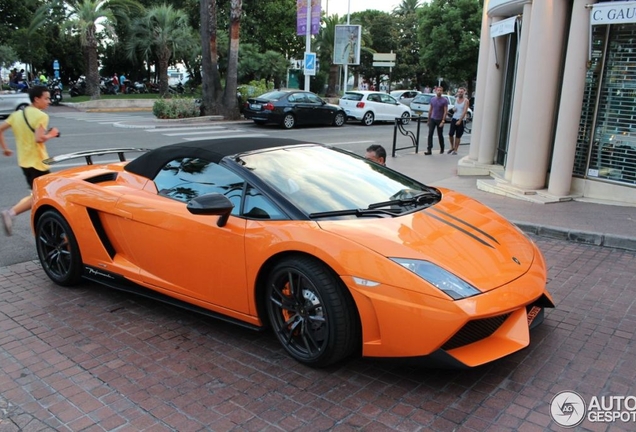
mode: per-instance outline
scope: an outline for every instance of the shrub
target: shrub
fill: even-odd
[[[258,81],[254,80],[248,84],[240,85],[237,89],[239,101],[239,105],[240,109],[244,105],[248,98],[256,97],[261,95],[273,89],[273,84],[271,83],[268,84],[264,79]]]
[[[172,119],[196,117],[200,116],[200,106],[198,101],[192,98],[172,98],[170,99],[158,99],[153,106],[153,114],[160,119]]]

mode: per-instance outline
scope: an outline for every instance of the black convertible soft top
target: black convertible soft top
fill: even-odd
[[[291,139],[267,137],[253,137],[251,138],[234,138],[207,140],[194,141],[165,146],[150,151],[140,156],[126,165],[124,169],[129,172],[151,179],[169,162],[178,158],[201,158],[216,163],[226,156],[235,155],[270,148],[302,144],[306,144],[308,142]]]

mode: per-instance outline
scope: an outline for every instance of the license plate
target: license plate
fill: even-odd
[[[258,110],[262,109],[262,105],[260,104],[250,104],[250,108],[254,110]]]
[[[424,112],[422,111],[415,111],[413,112],[417,115],[420,115]]]

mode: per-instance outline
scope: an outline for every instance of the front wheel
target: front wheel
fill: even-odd
[[[346,117],[344,113],[340,112],[338,112],[335,116],[333,120],[333,125],[337,127],[340,127],[344,125],[346,121]]]
[[[365,113],[362,119],[362,123],[366,126],[371,126],[374,122],[374,116],[373,112],[372,112],[368,111],[370,112]]]
[[[360,333],[357,315],[352,298],[339,280],[326,265],[309,257],[285,258],[275,266],[269,276],[266,293],[266,306],[270,323],[279,341],[292,358],[306,365],[316,367],[324,367],[342,360],[359,348],[360,340]]]
[[[286,129],[292,129],[295,125],[295,118],[293,114],[286,114],[284,118],[283,119],[282,126]]]
[[[401,116],[401,122],[404,126],[405,125],[409,124],[410,120],[410,113],[408,112],[404,112]]]
[[[69,286],[76,285],[82,278],[82,261],[79,248],[71,227],[61,214],[49,209],[38,219],[36,227],[36,246],[39,259],[46,274],[55,283],[62,286]]]

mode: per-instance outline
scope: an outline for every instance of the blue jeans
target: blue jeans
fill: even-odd
[[[435,119],[431,118],[429,120],[428,142],[427,151],[430,152],[432,151],[433,143],[433,137],[435,129],[437,129],[438,139],[439,139],[440,151],[443,152],[445,146],[443,132],[443,125],[440,124],[442,120]]]

